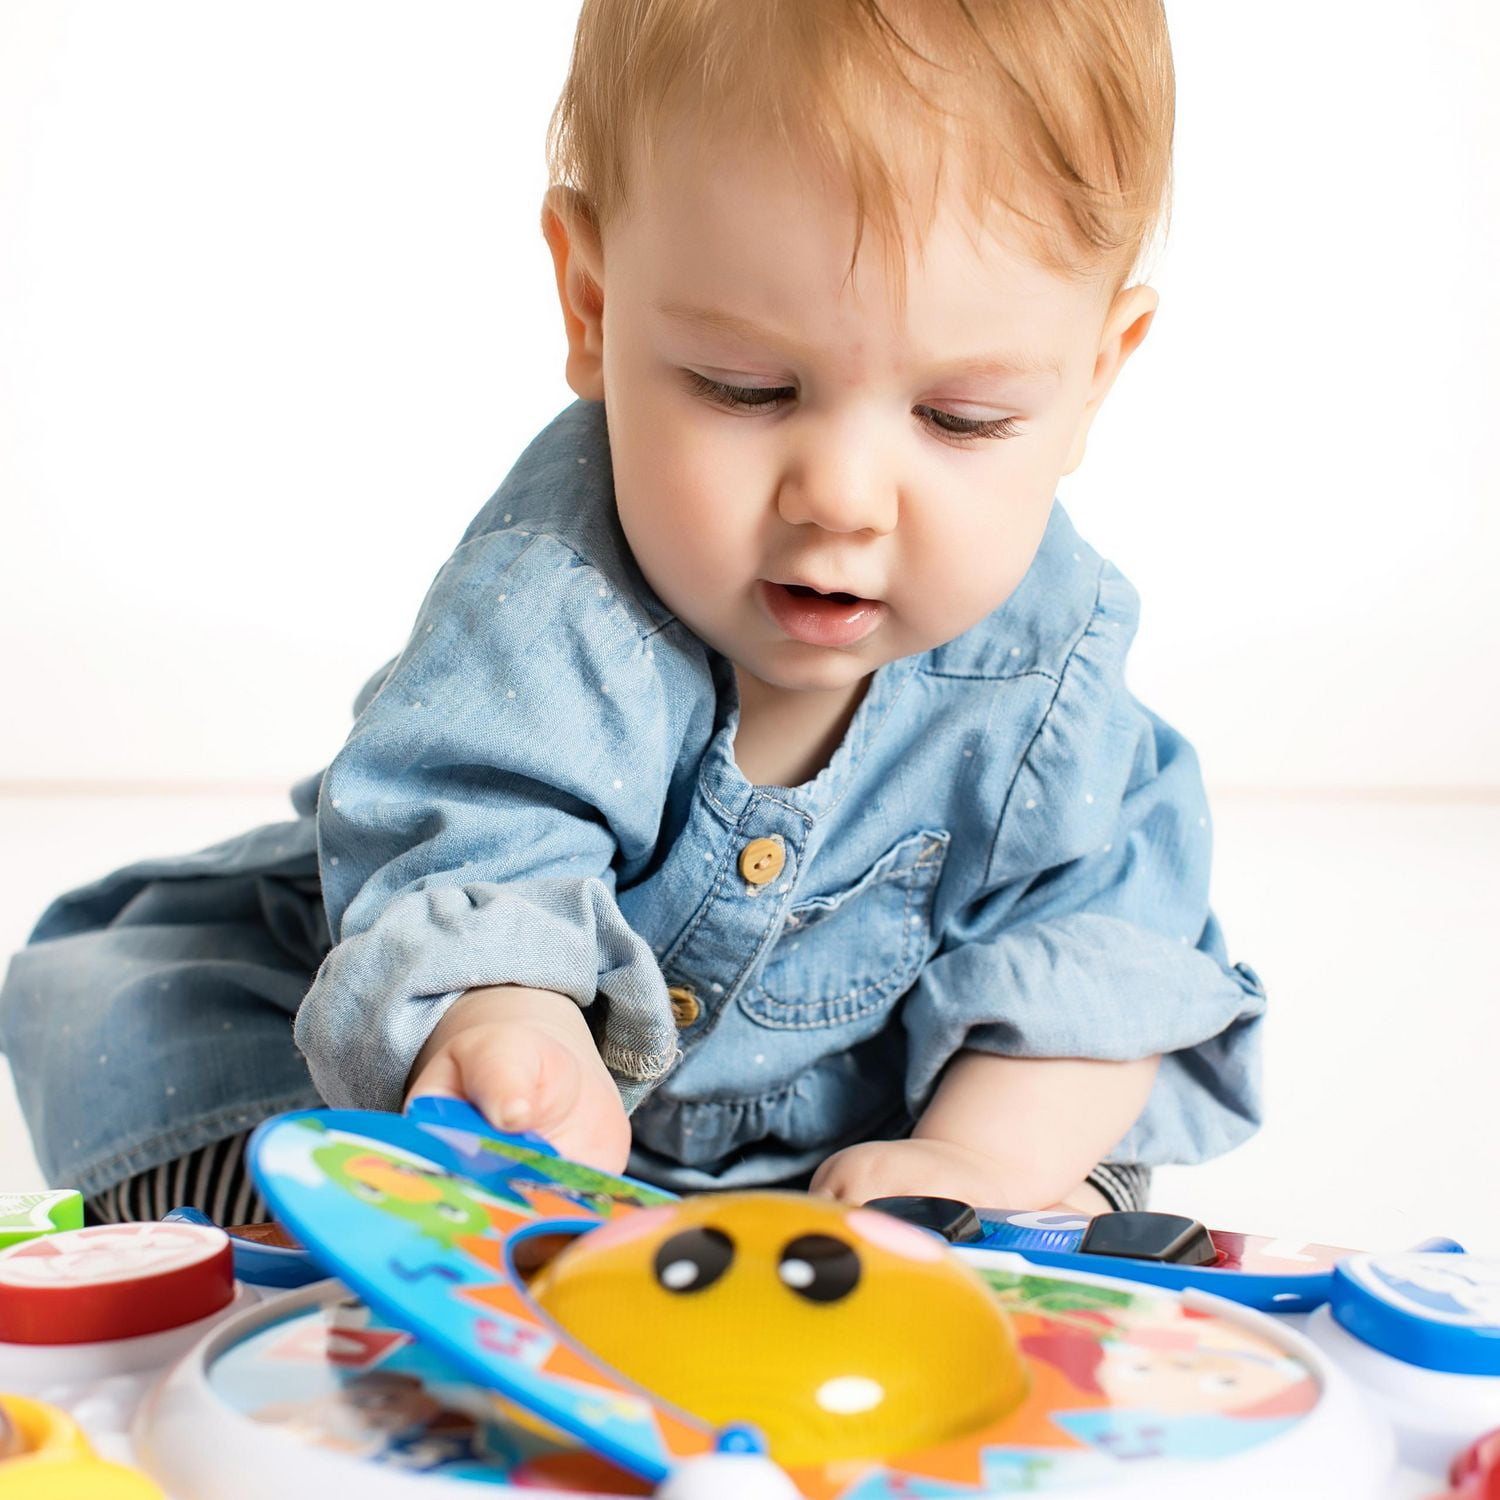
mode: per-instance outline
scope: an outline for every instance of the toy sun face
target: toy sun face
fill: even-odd
[[[755,1193],[705,1196],[635,1213],[590,1232],[569,1246],[532,1282],[531,1293],[548,1314],[598,1357],[688,1412],[714,1423],[751,1422],[763,1430],[774,1457],[786,1464],[893,1455],[958,1437],[1002,1417],[1025,1396],[1026,1377],[1008,1320],[979,1279],[935,1237],[870,1209],[854,1209],[796,1194]]]

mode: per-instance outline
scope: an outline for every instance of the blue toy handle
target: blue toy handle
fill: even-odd
[[[163,1217],[162,1222],[176,1222],[211,1228],[219,1228],[210,1217],[195,1208],[188,1206],[182,1206],[169,1210]]]
[[[412,1098],[403,1113],[417,1126],[441,1126],[482,1136],[522,1142],[530,1149],[544,1155],[557,1156],[557,1150],[541,1136],[531,1132],[504,1132],[492,1125],[470,1101],[447,1095],[426,1095]]]
[[[329,1273],[320,1267],[305,1250],[259,1243],[229,1233],[236,1278],[250,1285],[280,1289],[291,1289],[326,1279]],[[168,1211],[163,1217],[163,1222],[176,1222],[222,1229],[197,1208],[182,1206]]]

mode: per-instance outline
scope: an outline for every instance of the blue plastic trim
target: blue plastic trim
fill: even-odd
[[[1481,1286],[1479,1306],[1493,1306],[1494,1287],[1500,1283],[1500,1262],[1491,1258],[1456,1258],[1451,1252],[1433,1251],[1380,1256],[1362,1255],[1351,1257],[1334,1268],[1330,1300],[1332,1315],[1341,1326],[1364,1343],[1404,1363],[1447,1373],[1500,1377],[1500,1324],[1467,1304],[1461,1292],[1465,1284]],[[1450,1282],[1455,1291],[1444,1291],[1444,1279]]]
[[[264,1244],[229,1234],[236,1279],[254,1286],[290,1289],[328,1278],[328,1273],[319,1267],[305,1250]],[[165,1222],[178,1222],[223,1229],[199,1210],[185,1206],[172,1209],[162,1217]]]

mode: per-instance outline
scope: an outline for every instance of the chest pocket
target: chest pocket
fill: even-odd
[[[761,1025],[781,1029],[806,1029],[838,1025],[889,1007],[912,985],[930,949],[932,903],[951,835],[945,830],[924,830],[895,844],[856,884],[841,892],[792,905],[780,937],[753,983],[742,992],[740,1003],[749,1016]]]

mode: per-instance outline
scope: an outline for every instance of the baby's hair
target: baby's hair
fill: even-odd
[[[770,139],[794,161],[801,152],[849,184],[856,202],[851,274],[867,219],[881,235],[897,268],[903,266],[902,221],[924,234],[937,207],[938,167],[954,152],[966,205],[979,221],[996,206],[1012,212],[1033,260],[1069,280],[1124,286],[1169,218],[1176,81],[1162,0],[584,0],[567,78],[549,124],[547,147],[550,180],[573,190],[575,205],[604,232],[628,202],[630,153],[638,144],[647,159],[666,119],[688,121],[691,137],[709,152],[721,129]],[[927,201],[912,202],[911,185],[926,182]],[[929,170],[893,171],[897,161]]]

